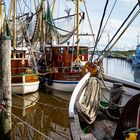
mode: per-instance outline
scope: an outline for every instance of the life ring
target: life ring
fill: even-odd
[[[58,62],[61,63],[63,59],[63,56],[62,55],[58,55]]]

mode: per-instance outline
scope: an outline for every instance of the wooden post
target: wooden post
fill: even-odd
[[[120,107],[122,98],[122,94],[123,95],[125,91],[123,89],[123,84],[119,83],[113,83],[113,87],[110,93],[110,102],[109,107],[106,111],[107,115],[111,118],[117,120],[119,119],[120,115],[121,111],[120,113]]]
[[[8,112],[4,111],[3,118],[3,129],[5,134],[7,134],[11,129],[11,114],[8,113],[9,112],[11,113],[11,99],[12,101],[11,92],[11,40],[7,39],[3,40],[5,39],[0,39],[0,64],[1,62],[0,67],[0,96],[1,102],[2,100],[5,104],[5,108],[7,111]],[[2,106],[2,103],[1,104]]]

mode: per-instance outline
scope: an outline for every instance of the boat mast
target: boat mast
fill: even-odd
[[[77,35],[76,33],[77,39],[77,58],[79,61],[79,0],[76,0],[76,5],[77,5],[76,9],[77,13]]]
[[[44,0],[42,0],[42,20],[41,25],[42,31],[41,35],[42,33],[42,46],[44,49],[44,24],[43,20],[44,10]]]
[[[16,49],[16,0],[12,0],[14,1],[13,14],[13,49]],[[13,58],[16,58],[16,54],[14,52],[13,56],[14,54]]]
[[[0,0],[0,35],[2,35],[2,0]]]
[[[54,13],[54,9],[56,1],[57,0],[54,0],[53,2],[52,11],[52,15]]]

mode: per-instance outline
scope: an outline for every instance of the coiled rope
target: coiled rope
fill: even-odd
[[[99,105],[100,99],[100,94],[101,90],[99,82],[97,78],[95,77],[91,77],[86,87],[83,92],[83,95],[81,95],[82,99],[80,99],[76,106],[77,108],[78,113],[79,113],[82,118],[83,119],[89,124],[93,123],[96,118]]]

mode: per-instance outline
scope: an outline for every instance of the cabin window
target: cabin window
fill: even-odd
[[[82,55],[86,54],[86,49],[82,49],[81,51],[80,49],[80,54],[84,54]]]
[[[140,59],[140,56],[136,56],[136,59]]]
[[[75,47],[74,49],[73,47],[73,54],[77,55],[76,54],[76,52],[77,52]]]
[[[16,53],[16,58],[22,58],[22,53],[21,55],[18,51],[18,53]]]
[[[77,55],[76,54],[76,48],[70,47],[68,49],[68,53],[71,54],[72,54],[72,52],[73,50],[73,54]]]
[[[72,54],[72,48],[70,46],[68,49],[68,53],[71,54]]]
[[[60,48],[59,50],[60,54],[64,54],[64,48]]]
[[[136,54],[139,54],[140,52],[140,47],[137,47],[136,52]]]

